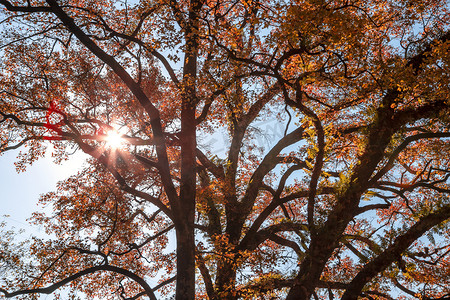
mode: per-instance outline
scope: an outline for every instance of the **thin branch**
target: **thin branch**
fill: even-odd
[[[50,12],[52,11],[50,7],[42,6],[30,6],[32,5],[24,6],[16,6],[12,5],[9,1],[4,0],[0,0],[0,4],[2,4],[8,11],[15,12],[31,12],[29,13],[38,12]]]

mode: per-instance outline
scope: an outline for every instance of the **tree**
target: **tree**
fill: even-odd
[[[88,297],[132,299],[173,296],[177,299],[311,299],[358,299],[396,299],[394,286],[406,295],[423,299],[448,299],[450,191],[449,62],[449,18],[447,1],[342,0],[254,1],[106,1],[36,0],[18,1],[0,0],[2,11],[0,126],[0,151],[28,147],[18,158],[17,166],[20,171],[44,154],[46,145],[53,144],[56,162],[66,159],[73,147],[91,156],[84,170],[60,183],[57,191],[44,195],[39,202],[53,207],[52,217],[37,211],[32,220],[57,238],[12,245],[10,233],[4,233],[0,255],[3,276],[1,291],[6,298],[56,292],[63,285]],[[282,124],[284,130],[268,143],[261,143],[262,121]],[[218,145],[206,143],[218,129],[227,136],[226,152],[216,153]]]

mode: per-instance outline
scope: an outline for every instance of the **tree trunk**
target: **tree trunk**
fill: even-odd
[[[192,105],[192,98],[183,99],[183,106],[181,114],[181,169],[180,195],[176,210],[176,219],[175,226],[177,234],[177,277],[176,300],[189,300],[195,298],[195,243],[194,228],[195,212],[196,190],[196,142],[195,111]]]
[[[201,7],[201,3],[194,0],[189,4],[189,15],[187,24],[185,29],[185,41],[186,45],[183,72],[183,88],[181,92],[181,133],[179,137],[181,145],[181,170],[180,195],[176,210],[177,250],[177,275],[176,300],[191,300],[195,299],[195,242],[194,227],[196,195],[196,126],[195,109],[197,101],[196,94],[197,61],[198,51],[198,11]]]
[[[194,232],[193,227],[189,228],[184,229],[178,228],[176,232],[177,244],[177,273],[176,296],[176,300],[189,300],[195,298],[195,245]]]

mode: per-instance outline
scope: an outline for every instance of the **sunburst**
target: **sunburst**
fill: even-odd
[[[124,141],[123,135],[115,130],[111,130],[106,133],[105,141],[107,148],[114,149],[121,148],[125,143],[125,139]]]

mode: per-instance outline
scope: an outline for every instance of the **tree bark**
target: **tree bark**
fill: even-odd
[[[181,95],[181,133],[180,137],[181,149],[181,169],[180,196],[175,208],[177,214],[175,225],[177,232],[177,275],[176,300],[187,300],[195,298],[195,241],[194,228],[196,193],[196,127],[195,110],[197,101],[196,94],[198,43],[198,29],[199,23],[198,11],[201,7],[201,3],[195,0],[190,2],[188,19],[187,23],[181,22],[180,26],[185,26],[185,41],[186,45],[183,72],[183,81]]]
[[[195,299],[195,243],[194,232],[193,227],[188,226],[183,229],[178,227],[176,231],[177,245],[177,272],[176,295],[176,300],[181,300]]]

